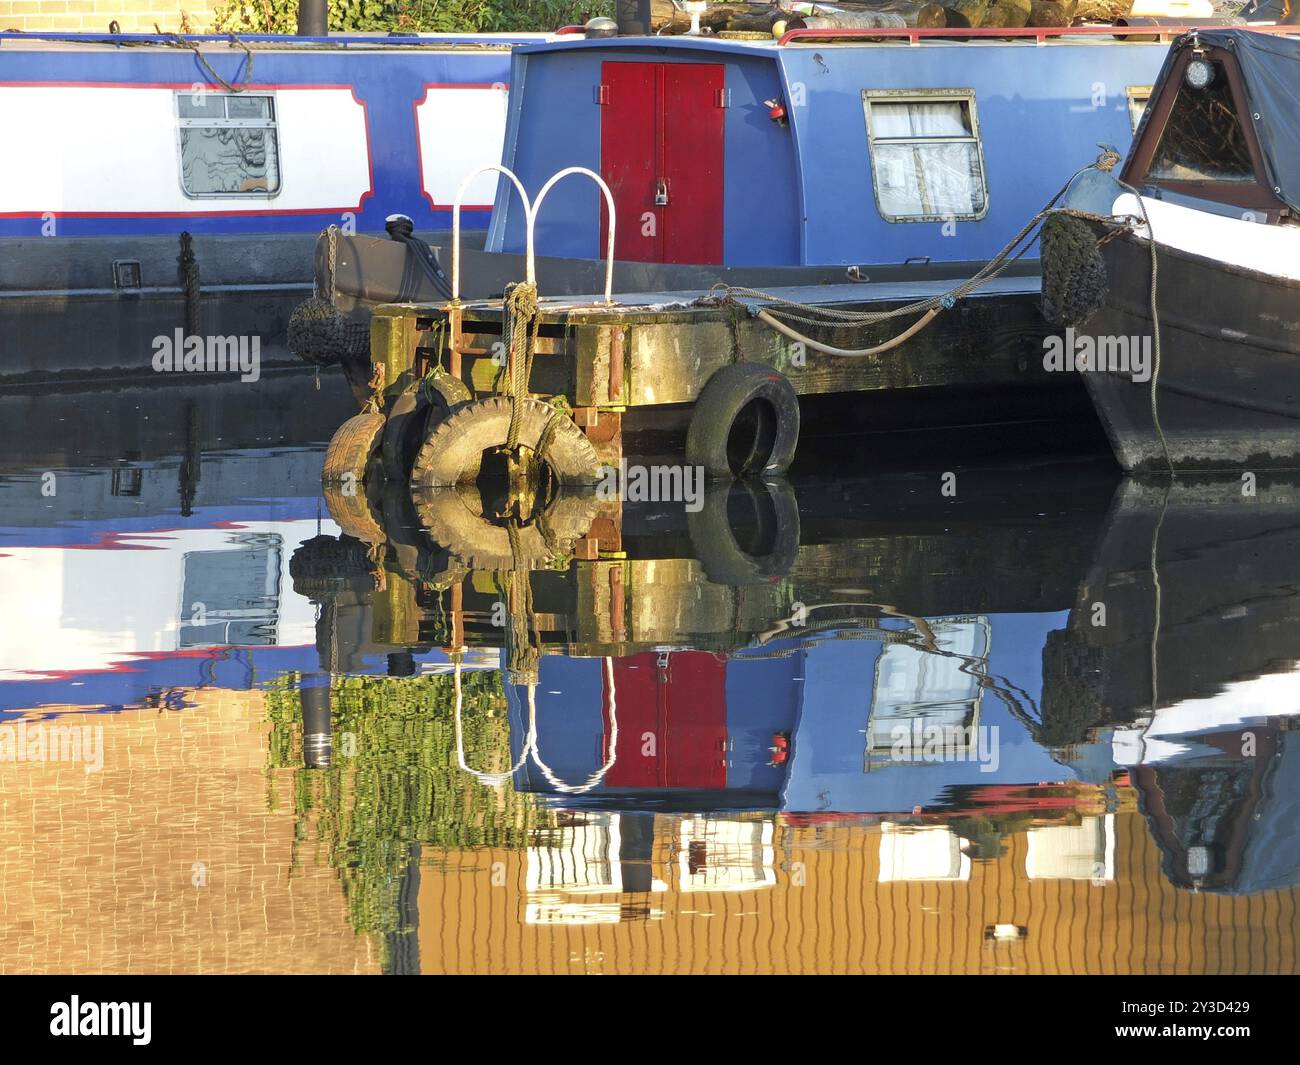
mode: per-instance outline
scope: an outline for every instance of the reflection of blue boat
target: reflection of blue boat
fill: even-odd
[[[943,805],[949,788],[1056,780],[1069,775],[1031,736],[1033,706],[1041,689],[1041,651],[1048,631],[1064,623],[1063,612],[910,619],[887,618],[878,628],[848,626],[724,656],[692,651],[652,653],[611,660],[546,656],[541,663],[533,731],[525,688],[508,687],[517,787],[574,801],[680,808],[777,808],[794,813],[889,813]]]

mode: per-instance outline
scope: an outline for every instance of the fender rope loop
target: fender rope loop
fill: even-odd
[[[506,442],[507,450],[514,451],[518,446],[523,414],[523,399],[528,397],[528,388],[538,329],[537,315],[538,305],[536,283],[518,282],[507,286],[503,303],[503,342],[506,346],[508,358],[505,391],[511,402],[511,413]]]
[[[226,81],[211,65],[202,53],[198,43],[172,33],[163,33],[157,23],[154,23],[155,34],[165,39],[172,46],[192,50],[197,61],[212,82],[218,84],[228,91],[234,93],[243,92],[251,82],[254,65],[254,55],[249,46],[232,31],[228,36],[228,43],[243,50],[247,59],[247,64],[242,80],[234,84]]]

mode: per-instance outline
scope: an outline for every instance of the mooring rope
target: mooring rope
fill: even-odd
[[[184,48],[193,52],[197,61],[212,81],[220,85],[229,92],[236,93],[243,92],[251,82],[254,65],[254,55],[249,46],[233,32],[228,35],[229,45],[241,48],[247,59],[247,65],[243,79],[237,84],[228,83],[211,65],[203,55],[198,43],[172,33],[165,33],[154,23],[155,33],[174,47]]]
[[[1025,241],[1080,176],[1088,170],[1111,171],[1121,157],[1112,149],[1104,149],[1098,160],[1077,170],[1045,205],[1026,223],[1010,242],[969,279],[943,293],[899,307],[881,311],[853,311],[827,306],[802,303],[755,289],[718,283],[696,304],[706,306],[738,303],[737,297],[763,301],[774,306],[757,310],[754,315],[784,335],[816,351],[839,357],[854,358],[879,354],[898,346],[927,326],[941,310],[951,309],[960,300],[993,281],[1033,246],[1034,240]],[[775,313],[788,320],[815,327],[836,329],[864,326],[918,313],[923,317],[902,333],[880,345],[859,349],[845,349],[821,343],[787,326],[780,328]]]
[[[502,341],[506,347],[508,361],[504,371],[504,392],[510,403],[511,409],[505,448],[511,452],[517,451],[523,426],[524,400],[532,397],[529,387],[539,334],[540,322],[537,287],[535,283],[526,281],[507,285],[503,299]],[[569,414],[563,403],[555,402],[555,411],[544,428],[532,453],[539,462],[543,462],[556,433]]]
[[[524,281],[511,284],[506,289],[503,302],[503,341],[506,345],[508,358],[506,391],[511,403],[511,413],[506,443],[507,448],[512,451],[517,448],[522,425],[523,409],[522,400],[527,397],[533,357],[536,345],[538,300],[536,283]]]
[[[1154,427],[1171,480],[1177,477],[1167,441],[1159,416],[1157,389],[1161,366],[1162,352],[1157,295],[1158,275],[1158,256],[1154,233],[1142,196],[1137,189],[1117,178],[1116,183],[1134,196],[1137,202],[1146,231],[1150,257],[1149,307],[1152,319],[1153,349],[1153,364],[1149,387],[1149,404]]]

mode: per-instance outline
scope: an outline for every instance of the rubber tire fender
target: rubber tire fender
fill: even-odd
[[[375,483],[358,485],[351,490],[335,485],[324,485],[322,492],[329,516],[339,527],[344,534],[372,546],[385,542],[387,535],[384,526],[381,497]]]
[[[479,475],[484,451],[504,444],[508,434],[512,402],[504,396],[494,396],[466,404],[428,432],[412,466],[411,483],[416,488],[446,487],[473,482]],[[600,481],[602,466],[591,443],[571,418],[565,416],[554,431],[545,457],[560,484],[566,486],[595,485]],[[535,450],[556,412],[556,408],[538,399],[527,397],[519,401],[523,407],[519,443]]]
[[[507,570],[518,564],[530,568],[545,568],[571,551],[575,542],[588,533],[599,509],[599,501],[591,490],[561,490],[536,520],[518,530],[513,545],[507,528],[494,523],[484,516],[481,496],[475,485],[420,489],[414,495],[416,512],[431,539],[470,569],[489,571]]]
[[[412,466],[419,449],[432,427],[472,399],[472,393],[462,381],[448,374],[440,374],[429,381],[428,394],[418,383],[397,397],[389,409],[382,439],[383,472],[388,480],[404,484],[409,482]]]
[[[710,479],[756,474],[767,476],[784,474],[792,462],[799,437],[800,415],[797,396],[788,379],[777,370],[759,363],[734,363],[719,369],[707,381],[694,404],[687,434],[686,459],[688,465],[702,467]],[[747,406],[757,400],[768,404],[774,424],[766,427],[773,440],[761,467],[754,463],[752,453],[739,469],[733,469],[728,454],[728,441],[738,416]]]
[[[384,415],[376,413],[361,413],[348,418],[335,432],[327,447],[322,470],[322,483],[326,486],[347,486],[358,490],[366,478],[371,460],[377,453],[385,423]]]
[[[706,489],[702,509],[688,514],[689,530],[693,549],[710,583],[734,586],[768,584],[788,575],[796,559],[801,537],[797,499],[791,486],[784,480],[765,481],[753,478],[740,478],[725,484],[712,484]],[[732,518],[737,509],[746,528],[755,530],[762,550],[753,554],[742,545]]]

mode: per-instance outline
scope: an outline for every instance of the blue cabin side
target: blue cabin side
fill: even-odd
[[[449,229],[455,188],[466,171],[499,160],[510,72],[510,47],[543,39],[542,35],[423,38],[246,38],[252,56],[218,38],[188,38],[203,55],[159,37],[0,33],[0,113],[6,114],[6,153],[22,163],[0,173],[0,237],[73,236],[173,235],[180,232],[238,234],[313,233],[330,224],[355,225],[356,231],[383,234],[386,215],[407,213],[420,231]],[[280,178],[274,191],[193,194],[184,187],[183,129],[205,113],[185,104],[191,94],[220,108],[227,91],[203,65],[247,97],[269,97]],[[496,178],[489,173],[472,187],[463,223],[467,229],[487,226]]]
[[[533,197],[551,175],[568,166],[584,166],[612,180],[609,142],[626,136],[608,117],[624,89],[686,63],[719,69],[721,119],[708,115],[709,97],[693,97],[689,116],[674,118],[671,98],[654,136],[661,143],[677,135],[697,150],[700,124],[719,122],[722,174],[714,193],[703,187],[722,232],[717,256],[689,261],[666,254],[626,254],[628,235],[658,223],[654,202],[629,201],[617,186],[619,258],[756,266],[900,263],[919,256],[946,262],[985,261],[1002,248],[1078,168],[1096,159],[1098,143],[1127,150],[1140,109],[1168,49],[1161,43],[1075,38],[967,42],[928,39],[919,44],[867,42],[786,45],[679,37],[568,41],[521,47],[513,54],[512,93],[503,160]],[[984,188],[982,209],[969,215],[919,212],[916,217],[885,219],[875,178],[877,154],[892,148],[869,134],[868,104],[943,102],[956,99],[971,125]],[[601,199],[593,183],[569,176],[549,193],[536,223],[536,248],[539,255],[591,259],[603,254]],[[487,250],[519,253],[524,247],[523,211],[514,191],[502,181],[489,231]],[[610,64],[639,63],[637,77],[613,85]],[[712,224],[698,213],[686,230]]]

